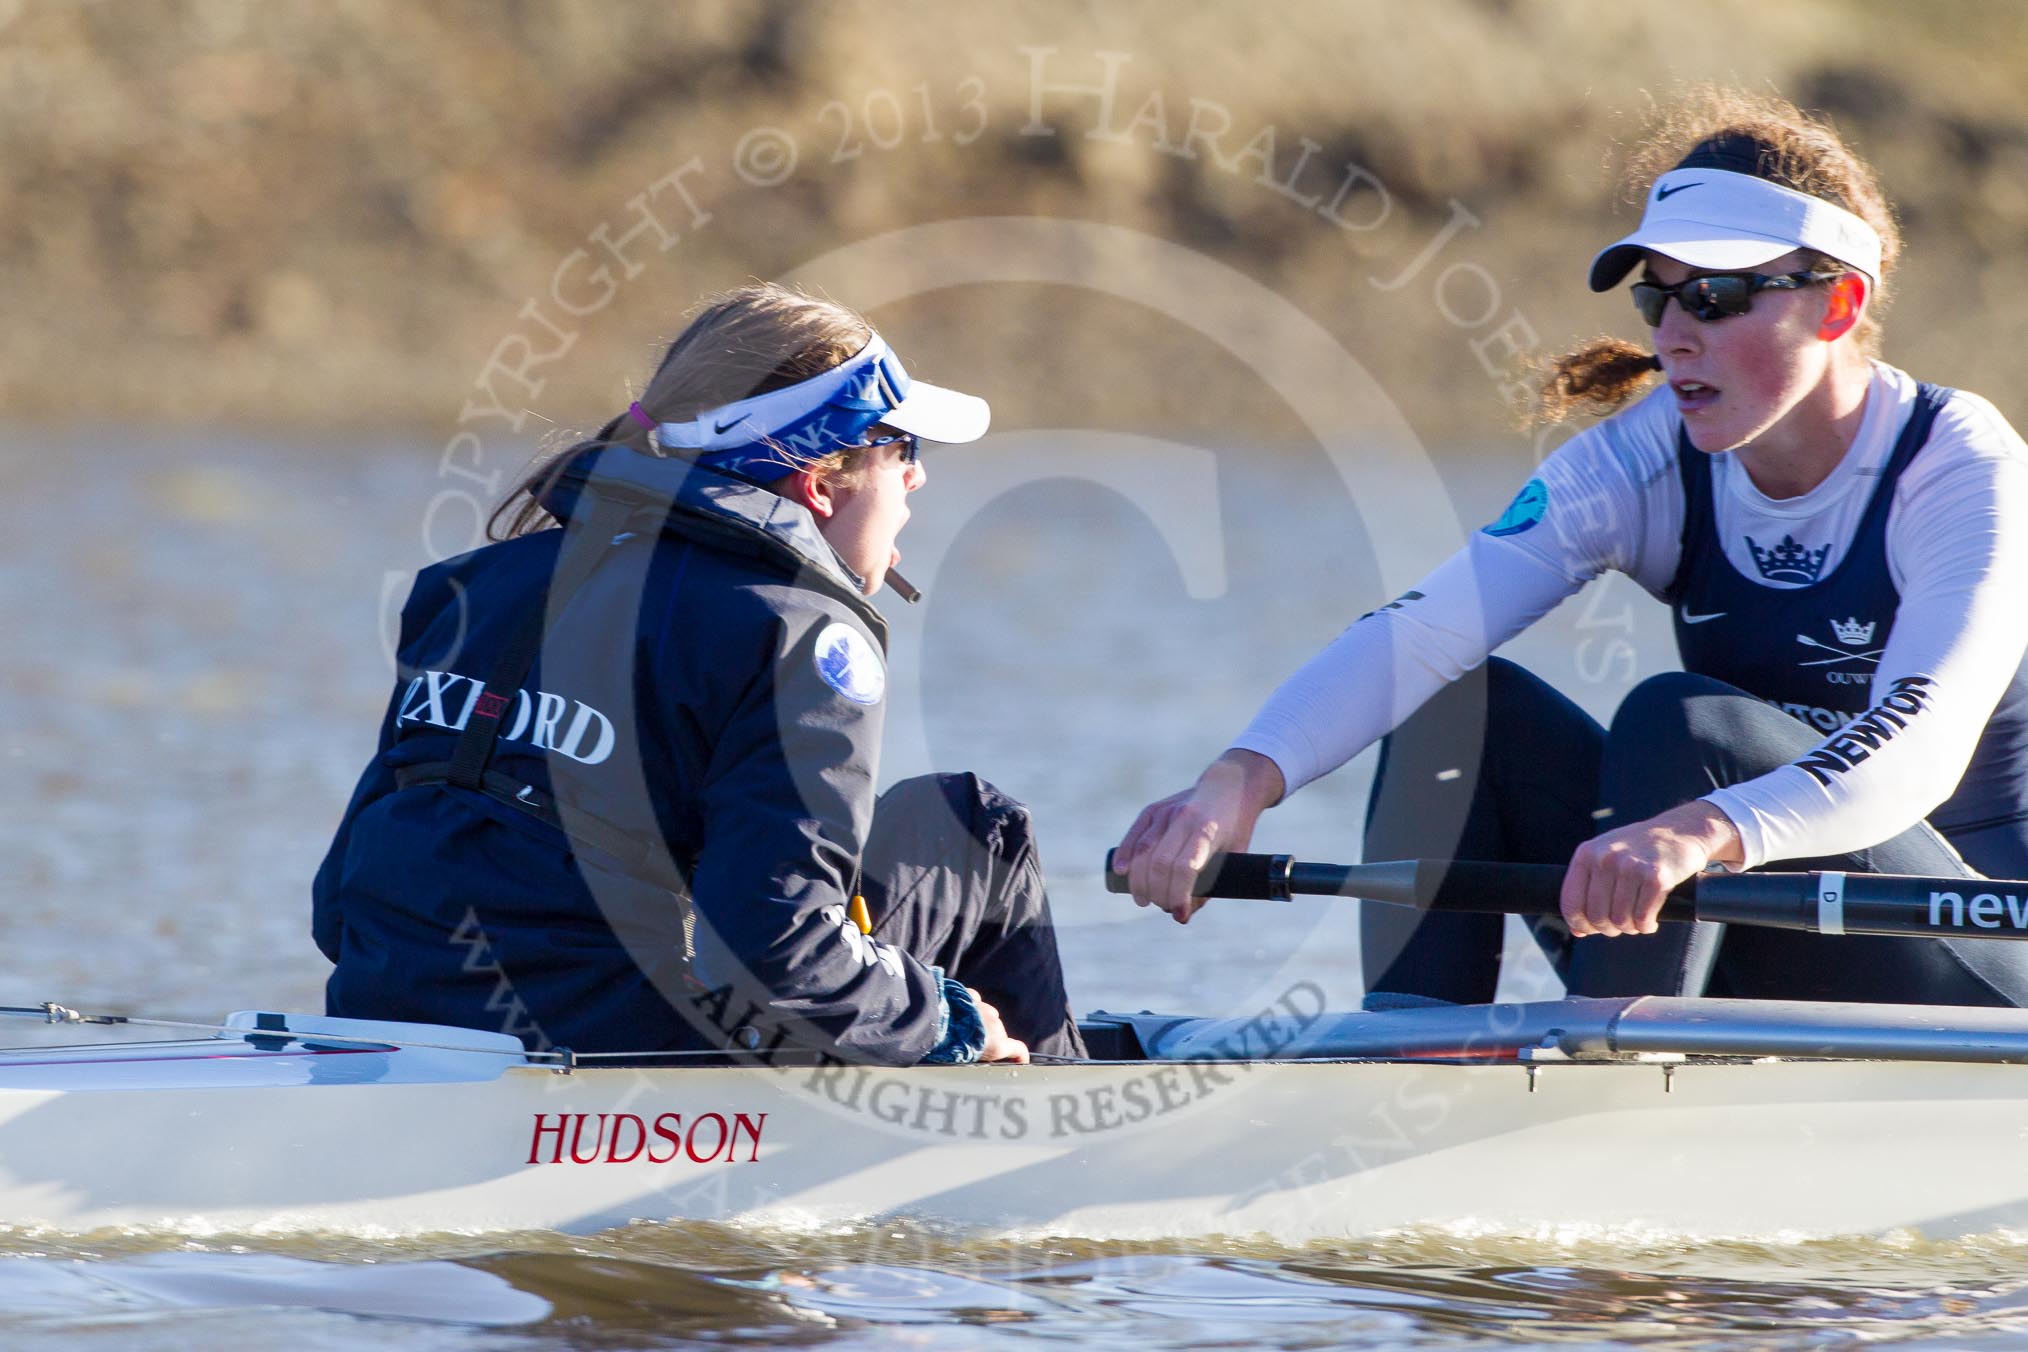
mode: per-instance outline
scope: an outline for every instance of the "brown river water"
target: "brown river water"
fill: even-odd
[[[1667,1244],[1650,1236],[1405,1234],[1297,1248],[1183,1237],[1159,1245],[967,1238],[894,1225],[790,1235],[704,1225],[641,1225],[593,1236],[492,1235],[393,1240],[0,1231],[0,1347],[615,1348],[728,1345],[967,1347],[1051,1343],[1123,1348],[1550,1345],[1596,1348],[2016,1347],[2028,1337],[2028,1241],[2000,1234],[1937,1243],[1903,1235],[1820,1243]],[[211,1020],[232,1008],[319,1009],[325,965],[308,939],[308,881],[370,744],[390,673],[380,625],[408,570],[470,539],[469,484],[438,475],[435,447],[393,439],[347,448],[249,436],[13,428],[0,437],[10,511],[0,555],[0,1005],[56,1000],[81,1008]],[[931,482],[901,543],[925,602],[898,622],[887,779],[934,766],[977,769],[1035,806],[1078,1006],[1249,1013],[1300,977],[1348,1007],[1360,997],[1356,925],[1344,906],[1216,904],[1185,930],[1100,890],[1098,862],[1142,802],[1185,783],[1281,676],[1360,612],[1398,592],[1512,494],[1528,462],[1510,449],[1427,461],[1399,451],[1336,464],[1319,452],[1224,452],[1016,432],[969,452],[930,452]],[[1670,665],[1665,613],[1621,579],[1567,605],[1509,650],[1602,714],[1637,676]],[[1369,763],[1365,756],[1269,815],[1255,843],[1308,858],[1353,859]],[[1507,995],[1553,992],[1547,970],[1520,966]],[[1522,1161],[1553,1195],[1559,1161]]]

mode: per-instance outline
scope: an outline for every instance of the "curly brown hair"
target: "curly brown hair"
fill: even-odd
[[[1716,86],[1696,86],[1657,111],[1626,163],[1620,182],[1628,203],[1644,204],[1655,180],[1702,146],[1719,140],[1749,144],[1756,153],[1758,177],[1846,208],[1867,222],[1881,236],[1882,262],[1866,312],[1853,336],[1864,354],[1877,355],[1881,334],[1880,314],[1888,298],[1890,279],[1901,248],[1900,231],[1873,169],[1848,146],[1829,123],[1806,113],[1784,98]],[[1652,356],[1626,340],[1602,336],[1544,364],[1535,419],[1557,424],[1578,410],[1602,416],[1627,404],[1657,366]],[[1811,271],[1840,272],[1851,270],[1839,261],[1805,249],[1801,266]]]
[[[685,422],[706,410],[803,381],[841,364],[862,350],[873,334],[869,324],[849,308],[775,284],[756,282],[707,299],[664,353],[638,402],[655,422]],[[544,458],[492,513],[487,529],[494,540],[514,537],[555,524],[544,504],[552,488],[579,458],[606,446],[622,446],[657,457],[668,454],[637,421],[622,412],[594,434]],[[850,485],[862,467],[856,452],[842,451],[804,462],[806,467],[835,483]]]

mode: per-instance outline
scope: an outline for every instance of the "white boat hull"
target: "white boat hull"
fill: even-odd
[[[2028,1226],[2028,1070],[2015,1065],[1822,1061],[1632,1064],[1217,1063],[882,1069],[542,1069],[486,1051],[440,1052],[422,1074],[413,1051],[286,1047],[252,1056],[193,1041],[116,1059],[21,1053],[0,1066],[0,1221],[72,1231],[137,1226],[199,1232],[595,1230],[634,1221],[715,1220],[802,1226],[901,1218],[993,1231],[1117,1238],[1260,1233],[1288,1243],[1433,1225],[1505,1232],[1591,1229],[1703,1237],[1839,1235],[1905,1229],[1948,1235]]]

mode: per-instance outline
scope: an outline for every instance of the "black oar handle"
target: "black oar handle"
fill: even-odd
[[[1295,862],[1291,856],[1281,854],[1229,853],[1215,858],[1212,868],[1199,875],[1198,888],[1192,895],[1233,899],[1262,900],[1289,900],[1291,875]],[[1105,863],[1106,888],[1109,892],[1125,894],[1130,890],[1127,874],[1113,871],[1116,851],[1108,850]]]
[[[1489,913],[1557,914],[1564,868],[1556,865],[1466,861],[1411,860],[1349,865],[1299,862],[1288,855],[1233,853],[1220,856],[1197,880],[1191,895],[1232,899],[1289,900],[1295,895],[1344,896],[1434,910]],[[1691,899],[1687,888],[1664,907],[1663,918],[1691,920]],[[1107,890],[1122,894],[1129,890],[1128,876],[1114,871],[1114,852],[1106,857]]]
[[[1660,915],[1670,921],[1706,921],[1792,929],[1829,935],[1856,934],[2028,940],[2028,881],[1822,872],[1705,874],[1674,889]],[[1563,866],[1469,861],[1414,860],[1345,865],[1300,862],[1286,855],[1228,854],[1200,877],[1192,895],[1229,898],[1287,900],[1295,894],[1351,897],[1430,910],[1535,915],[1559,914]],[[1128,892],[1128,878],[1113,871],[1113,854],[1107,854],[1106,887],[1113,892]]]
[[[1343,896],[1441,910],[1531,914],[1556,912],[1564,869],[1553,865],[1418,860],[1349,865],[1299,862],[1284,854],[1229,853],[1218,857],[1198,878],[1191,895],[1231,899],[1290,900],[1293,895]],[[1106,855],[1105,884],[1111,893],[1130,891],[1128,875],[1115,871],[1115,851]]]

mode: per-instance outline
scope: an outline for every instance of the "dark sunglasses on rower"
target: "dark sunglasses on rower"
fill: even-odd
[[[902,464],[915,465],[918,460],[920,442],[915,433],[896,432],[869,437],[850,449],[874,449],[896,443],[901,443]]]
[[[1652,281],[1640,281],[1631,286],[1633,301],[1644,322],[1651,328],[1659,326],[1669,300],[1674,297],[1686,312],[1703,323],[1750,312],[1753,295],[1764,289],[1786,290],[1835,279],[1840,273],[1824,271],[1804,271],[1775,275],[1752,273],[1720,273],[1694,277],[1669,287]]]

